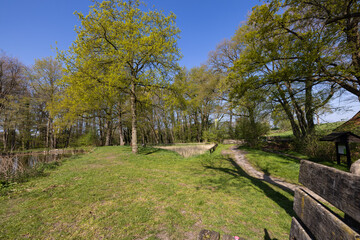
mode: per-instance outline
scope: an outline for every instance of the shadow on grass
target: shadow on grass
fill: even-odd
[[[139,151],[138,154],[145,155],[149,155],[157,152],[162,151],[162,149],[150,147],[142,147],[138,149],[140,150]]]
[[[254,154],[260,157],[266,157],[273,156],[279,158],[281,158],[287,161],[291,161],[300,164],[300,159],[296,158],[296,157],[294,158],[289,156],[281,155],[280,153],[263,151],[264,150],[253,149],[243,146],[241,146],[238,148],[239,150],[250,151],[251,154]],[[253,151],[255,150],[256,152]],[[309,160],[311,160],[310,158]]]
[[[240,146],[238,149],[246,151],[248,151],[252,154],[257,156],[258,157],[262,157],[267,158],[265,157],[273,156],[277,158],[281,158],[285,161],[281,161],[282,164],[292,164],[289,162],[294,162],[300,165],[300,161],[302,160],[306,160],[324,165],[335,168],[347,172],[349,172],[349,168],[347,166],[346,162],[342,161],[339,166],[335,161],[326,161],[312,157],[302,158],[300,158],[296,156],[287,156],[282,154],[287,154],[292,155],[291,153],[285,152],[269,152],[261,150],[253,149],[244,146]],[[262,171],[266,171],[266,169],[262,169]]]
[[[267,229],[265,227],[264,231],[265,235],[264,236],[264,240],[279,240],[276,238],[271,238],[269,233]]]
[[[271,199],[279,206],[284,209],[289,216],[294,216],[293,205],[293,201],[289,200],[287,197],[275,190],[266,183],[263,181],[253,177],[247,174],[233,159],[229,158],[224,158],[222,159],[229,162],[235,167],[233,168],[222,167],[210,166],[204,166],[205,168],[223,172],[232,176],[236,178],[240,177],[244,177],[250,180],[253,185],[256,186],[262,190],[267,197]],[[292,190],[288,189],[283,189],[286,191],[292,194]],[[223,187],[225,187],[224,185],[227,183],[223,182]]]

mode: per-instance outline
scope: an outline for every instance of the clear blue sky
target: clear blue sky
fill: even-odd
[[[88,0],[1,0],[0,24],[1,28],[0,47],[7,54],[18,58],[27,65],[33,64],[35,58],[40,58],[48,56],[55,56],[55,46],[57,41],[59,49],[67,49],[75,39],[74,26],[80,24],[76,16],[73,15],[74,11],[78,11],[87,14],[90,6],[92,2]],[[149,7],[154,6],[156,9],[163,10],[167,13],[171,11],[175,13],[177,17],[176,22],[181,31],[179,43],[183,57],[180,64],[189,68],[200,65],[206,61],[209,51],[214,50],[217,44],[225,38],[230,38],[241,23],[246,20],[246,16],[256,4],[260,4],[259,0],[244,1],[238,0],[145,0]]]
[[[0,11],[0,47],[6,54],[17,58],[26,65],[32,65],[35,59],[56,55],[55,49],[56,45],[61,49],[66,50],[76,38],[74,26],[80,24],[73,12],[77,11],[87,14],[92,1],[88,0],[1,0]],[[180,64],[189,68],[205,63],[209,52],[215,49],[216,45],[224,39],[232,37],[239,25],[245,21],[248,14],[255,5],[261,4],[260,0],[149,0],[145,0],[149,7],[154,5],[156,9],[163,10],[167,13],[171,11],[177,15],[177,25],[181,31],[179,44],[183,57]],[[344,112],[323,117],[323,121],[335,121],[348,119],[360,109],[359,102],[351,103],[342,100],[335,100],[333,104],[337,106],[354,105],[352,111]]]

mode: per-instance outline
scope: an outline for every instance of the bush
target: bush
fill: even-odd
[[[269,132],[270,128],[269,124],[267,123],[259,122],[251,123],[249,119],[247,118],[242,118],[237,121],[235,130],[236,138],[239,139],[244,139],[251,147],[255,147],[259,145],[260,141],[260,137],[267,134]]]
[[[91,131],[79,137],[76,141],[74,145],[77,147],[89,146],[93,146],[96,145],[97,140],[97,136],[95,132]]]
[[[220,143],[225,139],[229,138],[228,126],[225,124],[218,124],[220,125],[216,128],[217,127],[213,126],[209,129],[205,131],[203,131],[203,135],[202,137],[205,141],[206,142],[211,142]]]
[[[319,141],[317,136],[309,136],[304,139],[299,140],[295,140],[293,143],[293,147],[295,151],[302,153],[306,155],[315,161],[319,162],[328,161],[326,162],[332,161],[336,161],[336,155],[334,143],[332,142]]]

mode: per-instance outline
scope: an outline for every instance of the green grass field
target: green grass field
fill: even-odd
[[[268,175],[274,176],[282,179],[288,182],[298,184],[299,171],[300,167],[300,161],[296,159],[274,153],[265,152],[261,150],[253,149],[246,147],[239,148],[247,152],[246,157],[249,162],[257,169],[262,171]],[[318,163],[332,167],[336,168],[343,171],[349,171],[345,163],[341,163],[341,165],[338,165],[334,162],[318,162]],[[288,151],[287,153],[291,155],[295,156],[299,158],[308,159],[307,156],[294,152]]]
[[[340,121],[338,122],[328,123],[324,123],[317,125],[315,125],[315,130],[317,135],[323,136],[329,134],[336,128],[342,124],[344,123],[344,121]],[[277,130],[273,130],[272,132],[271,130],[267,136],[271,136],[288,137],[292,137],[293,135],[293,134],[292,130],[284,131]]]
[[[219,154],[229,146],[220,145],[213,154],[206,153],[195,157],[185,158],[173,152],[151,148],[142,148],[139,155],[132,155],[130,147],[101,147],[88,154],[70,158],[55,169],[46,171],[46,176],[37,177],[27,182],[13,186],[11,191],[8,195],[0,197],[0,239],[150,239],[195,239],[201,229],[209,229],[225,234],[237,235],[249,239],[288,239],[291,221],[293,199],[292,195],[276,187],[253,178],[236,166],[232,160]]]

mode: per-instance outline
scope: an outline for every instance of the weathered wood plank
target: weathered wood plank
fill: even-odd
[[[299,182],[313,191],[344,212],[349,215],[357,221],[360,222],[360,176],[345,172],[332,168],[318,164],[309,161],[303,160],[300,167]]]
[[[311,232],[314,237],[319,240],[324,239],[349,240],[360,239],[360,235],[353,230],[313,198],[309,195],[302,189],[298,188],[295,192],[294,205],[294,209],[297,215],[301,220],[307,227]]]
[[[297,220],[297,219],[293,217],[292,220],[290,233],[289,240],[312,240],[312,239]]]
[[[220,234],[217,232],[204,229],[202,230],[201,230],[199,235],[198,240],[220,240]]]

